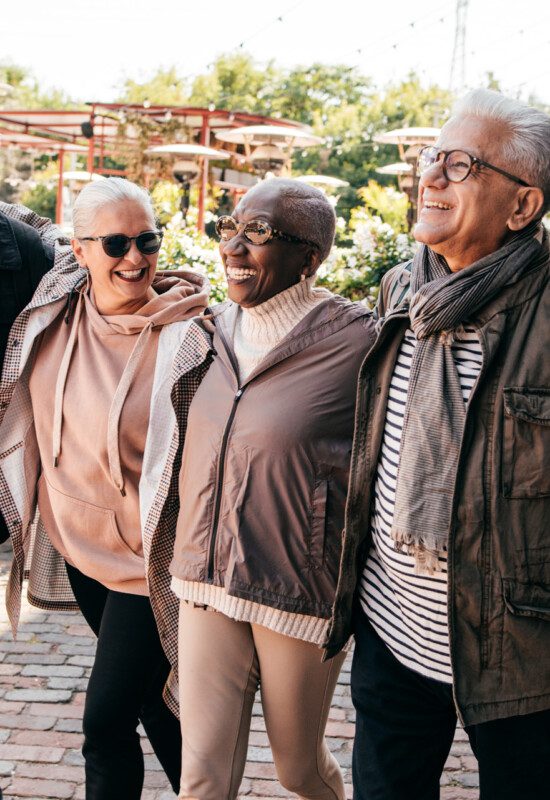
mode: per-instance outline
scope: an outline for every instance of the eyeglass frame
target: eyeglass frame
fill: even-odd
[[[260,219],[255,219],[244,222],[239,222],[229,215],[224,215],[217,220],[215,228],[216,234],[222,242],[230,241],[235,238],[243,231],[244,238],[250,244],[257,246],[263,246],[267,244],[274,238],[295,243],[303,243],[320,250],[319,245],[309,240],[286,233],[272,227],[270,223]],[[259,243],[251,241],[247,236],[245,230],[246,226],[254,223],[260,223],[269,229],[270,235],[266,241]],[[236,227],[236,231],[235,235],[227,239],[223,239],[218,229],[221,222],[227,219],[232,220]]]
[[[164,232],[159,230],[152,230],[144,231],[136,236],[130,237],[125,234],[118,233],[108,234],[103,236],[91,237],[78,237],[78,241],[101,241],[103,250],[108,257],[113,258],[123,258],[131,250],[131,242],[136,240],[140,237],[147,234],[152,233],[159,237],[160,241],[158,249],[153,252],[147,253],[143,252],[136,244],[136,246],[141,255],[156,255],[161,249]],[[109,254],[105,249],[104,240],[117,236],[124,236],[130,243],[128,249],[119,256]]]
[[[455,148],[449,151],[443,150],[432,145],[427,145],[421,149],[418,155],[417,168],[420,176],[429,168],[440,161],[439,155],[443,154],[442,168],[444,176],[449,182],[458,183],[465,181],[470,175],[474,164],[478,164],[494,171],[506,177],[519,185],[530,188],[531,184],[518,177],[475,156],[460,148]],[[471,161],[468,171],[464,177],[459,180],[453,180],[448,175],[446,167],[446,162],[448,157],[454,152],[459,152],[463,153],[469,157]],[[436,151],[437,155],[436,159],[422,172],[418,168],[418,164],[423,153],[428,150],[432,150]]]

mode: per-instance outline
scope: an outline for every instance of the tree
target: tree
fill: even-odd
[[[365,102],[369,95],[371,80],[357,72],[356,68],[343,65],[328,65],[316,63],[309,67],[296,67],[283,75],[273,93],[272,109],[281,116],[299,122],[312,125],[317,121],[323,123],[328,122],[332,112],[336,111],[342,106],[352,106]]]
[[[177,75],[175,67],[165,69],[159,69],[149,81],[139,82],[129,78],[124,81],[121,94],[118,98],[118,102],[133,104],[141,104],[148,102],[157,105],[186,105],[189,91],[186,80]]]
[[[45,91],[40,88],[38,81],[32,72],[28,68],[3,60],[0,64],[0,82],[7,84],[12,87],[11,93],[7,94],[3,101],[3,105],[7,108],[46,109],[58,109],[78,107],[64,91],[55,88]]]
[[[270,61],[264,68],[257,67],[249,54],[223,54],[213,62],[208,73],[197,77],[193,82],[189,98],[189,104],[202,107],[212,105],[218,108],[270,116],[272,112],[273,97],[280,80],[280,73]]]

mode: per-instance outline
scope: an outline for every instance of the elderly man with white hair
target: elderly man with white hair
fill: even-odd
[[[355,800],[437,800],[441,773],[452,742],[458,714],[479,762],[481,800],[538,800],[549,795],[550,777],[550,340],[549,237],[540,221],[550,205],[550,118],[542,112],[488,90],[475,90],[458,103],[435,145],[420,153],[419,216],[414,235],[420,246],[412,262],[396,267],[385,276],[379,298],[379,338],[361,367],[342,560],[343,567],[328,646],[330,654],[344,641],[354,595],[356,647],[352,672],[352,695],[358,718],[353,763]]]

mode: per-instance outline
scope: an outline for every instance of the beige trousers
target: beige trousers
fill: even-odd
[[[221,613],[182,602],[180,606],[179,635],[179,682],[182,735],[182,774],[179,800],[235,800],[244,772],[254,696],[259,685],[266,728],[279,780],[285,788],[308,800],[345,800],[345,791],[339,766],[326,745],[324,734],[333,693],[344,658],[343,653],[323,664],[318,646],[273,632],[262,626],[236,621]]]

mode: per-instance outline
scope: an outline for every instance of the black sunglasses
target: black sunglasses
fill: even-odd
[[[264,245],[274,238],[297,243],[305,243],[319,250],[319,248],[317,244],[309,240],[294,236],[273,228],[270,224],[262,220],[252,220],[244,223],[238,223],[232,216],[223,216],[218,219],[215,229],[218,236],[223,242],[228,241],[234,238],[242,231],[245,240],[254,245]]]
[[[419,175],[421,175],[434,164],[442,160],[442,166],[443,174],[449,182],[462,182],[469,176],[475,163],[492,170],[525,187],[529,188],[530,184],[506,171],[491,164],[462,150],[445,151],[433,146],[426,146],[420,151],[417,166]]]
[[[103,236],[91,237],[80,237],[80,241],[101,241],[104,252],[110,257],[115,258],[120,258],[127,254],[131,247],[131,242],[134,241],[139,252],[144,255],[153,255],[159,251],[162,243],[163,232],[159,231],[146,231],[134,237],[129,237],[124,234],[112,234]]]

